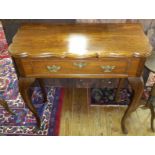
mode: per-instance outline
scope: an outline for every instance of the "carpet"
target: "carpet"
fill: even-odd
[[[133,94],[133,92],[130,86],[129,85],[127,80],[124,81],[124,84],[122,88],[119,93],[119,100],[117,103],[115,100],[115,95],[116,93],[119,80],[117,79],[104,79],[100,81],[100,88],[98,84],[97,87],[93,87],[91,88],[89,93],[90,101],[91,105],[102,105],[115,106],[122,105],[120,106],[128,105],[130,102],[132,98]]]
[[[91,105],[104,105],[113,106],[124,105],[128,105],[130,102],[133,94],[131,90],[130,92],[130,89],[126,88],[121,89],[120,94],[120,98],[118,102],[115,101],[116,88],[110,88],[106,87],[108,88],[91,88],[90,91]]]
[[[55,136],[59,135],[59,130],[60,118],[62,103],[63,101],[64,91],[62,88],[58,88],[50,87],[46,88],[48,99],[47,103],[43,103],[43,98],[42,96],[40,87],[33,87],[32,89],[31,87],[32,97],[32,102],[36,108],[38,112],[41,119],[41,128],[39,129],[36,128],[36,121],[34,116],[33,115],[25,105],[22,100],[22,99],[19,93],[16,100],[7,100],[8,104],[12,110],[15,114],[16,115],[11,115],[2,108],[0,108],[0,135],[18,135],[35,136],[33,135],[39,136],[44,135]]]

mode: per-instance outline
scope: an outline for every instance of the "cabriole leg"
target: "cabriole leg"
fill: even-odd
[[[41,121],[36,109],[33,104],[32,104],[30,95],[30,91],[29,89],[31,85],[32,85],[35,80],[36,79],[30,78],[19,78],[19,90],[23,99],[25,103],[29,109],[34,115],[36,119],[37,123],[37,127],[40,128],[41,124]]]
[[[128,79],[129,83],[131,86],[134,92],[134,94],[131,102],[128,106],[128,108],[127,108],[121,121],[121,125],[123,133],[127,134],[128,132],[127,128],[126,127],[126,120],[128,116],[140,106],[140,101],[144,88],[144,83],[142,77],[129,77]]]

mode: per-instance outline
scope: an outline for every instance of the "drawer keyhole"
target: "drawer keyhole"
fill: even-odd
[[[53,72],[58,72],[61,68],[61,66],[51,65],[53,66],[47,66],[48,71]]]
[[[86,66],[88,64],[85,62],[74,62],[73,65],[81,69],[82,68]]]
[[[115,66],[111,66],[107,65],[105,66],[101,66],[101,68],[102,68],[104,72],[111,72],[117,67]]]

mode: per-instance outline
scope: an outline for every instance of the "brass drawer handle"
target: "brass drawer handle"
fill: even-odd
[[[61,66],[51,65],[53,66],[47,66],[48,71],[52,72],[56,72],[60,70],[61,68]]]
[[[102,68],[104,72],[112,72],[112,70],[113,70],[117,67],[115,66],[111,66],[107,65],[105,66],[101,66],[101,68]]]
[[[86,66],[88,64],[85,62],[74,62],[73,65],[81,69],[82,68]]]

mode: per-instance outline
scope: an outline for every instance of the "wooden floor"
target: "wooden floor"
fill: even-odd
[[[101,136],[99,135],[111,136],[124,135],[121,130],[120,123],[123,114],[126,107],[112,107],[90,106],[87,99],[87,93],[86,89],[79,88],[66,88],[65,91],[65,95],[64,100],[61,117],[60,130],[60,135],[65,136]],[[130,117],[127,120],[127,125],[129,133],[128,135],[155,135],[155,133],[152,132],[150,128],[150,111],[147,109],[138,108],[136,112],[132,113]]]

